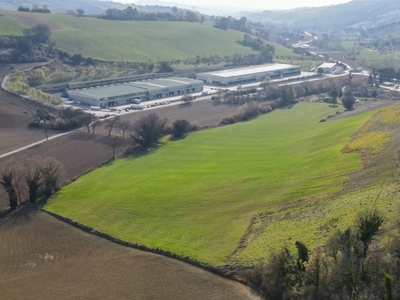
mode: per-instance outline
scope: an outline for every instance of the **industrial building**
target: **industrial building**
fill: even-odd
[[[265,64],[263,65],[255,66],[232,69],[212,72],[200,73],[196,74],[196,78],[203,81],[204,83],[209,84],[220,86],[232,86],[236,85],[247,84],[263,81],[266,77],[270,77],[272,79],[279,79],[287,77],[296,76],[301,75],[301,67],[292,65],[282,64]]]
[[[171,77],[167,78],[163,78],[140,81],[114,84],[102,86],[72,90],[67,91],[69,99],[77,102],[81,102],[92,106],[107,107],[129,103],[136,99],[143,101],[146,101],[200,92],[203,90],[204,82],[197,80],[188,78],[176,77]]]

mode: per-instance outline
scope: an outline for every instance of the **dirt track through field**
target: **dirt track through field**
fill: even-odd
[[[115,244],[70,226],[31,206],[0,220],[0,266],[0,286],[2,299],[166,299],[257,299],[247,287],[192,266],[166,257],[133,249]]]

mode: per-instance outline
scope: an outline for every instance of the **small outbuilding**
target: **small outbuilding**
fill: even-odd
[[[333,73],[337,66],[337,64],[335,63],[324,63],[322,64],[316,68],[316,69],[318,73],[318,70],[322,69],[323,73],[328,73],[326,74]]]

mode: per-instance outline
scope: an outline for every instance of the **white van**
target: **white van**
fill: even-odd
[[[141,100],[136,98],[137,99],[133,99],[132,98],[131,103],[140,104],[141,102]]]

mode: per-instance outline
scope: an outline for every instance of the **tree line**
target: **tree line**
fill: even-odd
[[[41,8],[39,5],[35,4],[33,4],[31,10],[29,7],[21,5],[18,7],[18,11],[26,12],[43,13],[49,13],[51,12],[47,5],[43,5]]]
[[[26,202],[26,199],[31,203],[35,203],[42,197],[48,197],[59,190],[60,182],[63,172],[63,168],[62,164],[53,158],[50,157],[44,158],[37,156],[30,157],[14,158],[5,162],[0,165],[0,185],[7,193],[11,211],[14,210],[19,206]],[[23,198],[26,194],[28,195],[27,199]]]
[[[286,246],[281,250],[271,254],[267,262],[260,263],[241,273],[247,282],[266,299],[276,300],[283,299],[319,299],[330,300],[349,299],[353,300],[360,299],[384,299],[389,300],[400,299],[400,287],[397,283],[400,279],[400,230],[399,221],[397,225],[396,234],[384,244],[374,243],[374,239],[379,232],[382,225],[385,221],[380,212],[372,211],[361,214],[357,217],[354,227],[334,233],[325,245],[319,246],[311,252],[306,245],[299,241],[295,242],[297,253],[292,253]]]
[[[106,10],[104,15],[100,16],[100,18],[112,20],[135,20],[158,21],[176,21],[199,22],[204,22],[204,17],[196,12],[189,10],[178,9],[177,7],[172,7],[170,12],[150,12],[138,11],[136,7],[134,8],[129,6],[125,9],[110,8]]]
[[[57,115],[49,113],[47,109],[39,109],[37,110],[33,120],[28,124],[28,128],[39,128],[43,130],[47,138],[47,131],[52,130],[63,131],[67,131],[84,126],[89,126],[96,118],[92,114],[84,112],[82,109],[74,109],[68,106],[68,108],[60,110]]]

